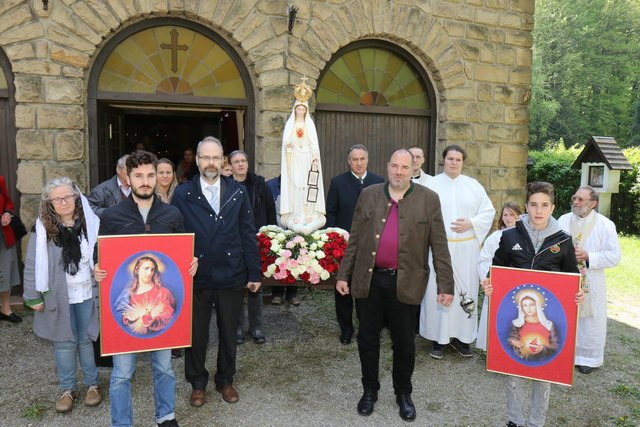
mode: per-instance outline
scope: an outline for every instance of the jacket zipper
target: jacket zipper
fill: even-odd
[[[555,245],[559,245],[565,241],[570,240],[570,238],[564,238],[564,239],[558,242],[552,244],[540,251],[533,256],[530,269],[533,269],[534,264],[537,256],[541,254],[548,250],[551,247]]]
[[[237,189],[227,200],[220,208],[219,212],[223,211],[222,210],[231,200],[240,190],[241,189]]]

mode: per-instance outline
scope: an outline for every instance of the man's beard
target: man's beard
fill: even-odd
[[[132,187],[132,191],[135,196],[140,199],[146,200],[152,198],[154,194],[153,190],[152,188],[149,194],[145,194],[138,192],[139,188],[136,188]]]
[[[202,172],[202,175],[208,180],[212,180],[218,177],[219,175],[219,171],[217,168],[213,167],[209,167]]]
[[[590,212],[589,208],[587,207],[581,207],[573,206],[572,208],[572,212],[576,215],[582,218],[587,216]]]

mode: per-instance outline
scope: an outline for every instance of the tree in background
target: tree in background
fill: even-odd
[[[534,34],[532,93],[529,147],[540,150],[548,140],[564,140],[567,146],[585,143],[590,135],[602,135],[613,136],[624,146],[629,145],[634,134],[639,135],[639,131],[631,131],[634,120],[633,106],[638,97],[640,69],[640,2],[633,0],[537,0]]]

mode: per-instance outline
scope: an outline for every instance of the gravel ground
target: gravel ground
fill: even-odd
[[[226,404],[212,388],[207,393],[208,403],[201,408],[191,408],[188,403],[190,386],[184,379],[184,358],[176,359],[174,367],[178,378],[176,413],[181,426],[398,426],[406,424],[398,417],[391,381],[391,353],[389,335],[384,333],[381,360],[381,389],[374,413],[368,417],[359,417],[355,408],[361,394],[359,361],[355,342],[345,347],[339,343],[333,307],[333,292],[303,290],[303,305],[299,307],[266,305],[264,314],[267,344],[257,346],[250,340],[238,348],[238,370],[234,383],[241,396],[238,404]],[[100,383],[106,398],[97,408],[85,408],[80,401],[70,414],[56,414],[53,405],[58,386],[51,344],[35,337],[31,331],[32,315],[27,311],[21,313],[25,320],[21,325],[0,324],[0,426],[108,426],[110,422],[108,392],[110,369],[100,368]],[[609,339],[605,367],[587,375],[576,374],[573,388],[553,385],[547,426],[640,426],[640,315],[636,309],[622,319],[609,319]],[[505,424],[505,402],[501,375],[485,372],[485,355],[477,351],[472,359],[465,360],[447,349],[443,360],[435,361],[428,356],[429,342],[417,337],[417,354],[413,397],[417,410],[416,426],[500,426]],[[150,365],[147,357],[140,356],[134,384],[134,415],[137,426],[154,426],[154,412]],[[214,340],[209,348],[208,367],[213,372],[217,348]]]

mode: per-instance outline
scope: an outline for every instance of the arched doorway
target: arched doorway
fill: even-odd
[[[178,162],[185,148],[194,148],[204,136],[213,135],[222,141],[226,152],[239,148],[244,149],[253,159],[255,118],[253,86],[251,79],[238,54],[223,38],[209,28],[193,22],[170,18],[158,18],[137,23],[119,33],[108,42],[97,58],[89,79],[90,182],[92,187],[113,175],[117,158],[132,151],[140,144],[159,155]]]
[[[0,47],[0,154],[0,175],[4,176],[9,194],[18,211],[20,200],[20,194],[16,188],[17,180],[17,175],[16,173],[18,165],[16,146],[15,109],[15,105],[13,77],[10,62],[4,51]]]
[[[321,74],[316,94],[316,120],[321,148],[325,185],[327,189],[331,178],[347,169],[347,152],[349,147],[357,143],[365,144],[369,151],[369,170],[386,177],[386,163],[393,149],[417,145],[423,148],[426,160],[424,168],[433,175],[435,167],[435,130],[436,118],[434,90],[426,73],[415,59],[407,52],[397,46],[381,41],[369,40],[354,43],[338,51]]]

